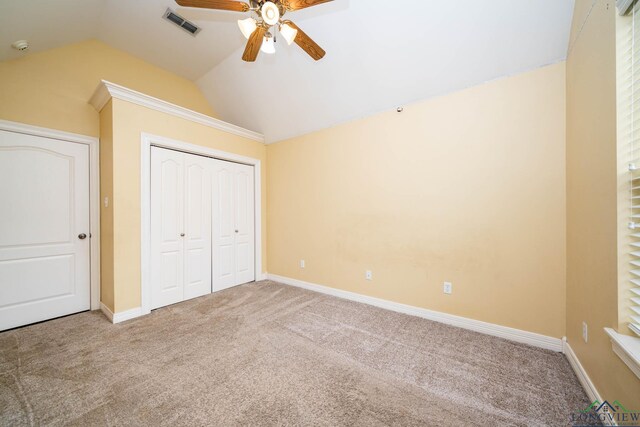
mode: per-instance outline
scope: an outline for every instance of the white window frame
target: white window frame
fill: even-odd
[[[640,328],[634,325],[640,324],[640,312],[636,311],[640,306],[636,298],[640,296],[633,293],[640,289],[640,127],[640,76],[640,42],[640,2],[633,0],[617,0],[619,16],[616,24],[618,123],[618,145],[619,183],[618,204],[620,222],[618,254],[619,275],[618,331],[613,328],[605,328],[606,334],[610,337],[613,351],[630,369],[640,379]],[[629,334],[620,333],[623,329]]]

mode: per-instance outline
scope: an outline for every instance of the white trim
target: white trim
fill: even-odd
[[[604,402],[601,396],[574,352],[568,342],[565,339],[563,351],[570,365],[578,378],[579,381],[589,398],[590,402],[597,401]]]
[[[168,102],[133,90],[110,82],[103,79],[96,89],[89,102],[99,113],[111,98],[114,98],[126,101],[161,112],[185,119],[229,133],[263,143],[266,140],[262,134],[249,130]]]
[[[264,280],[265,275],[262,266],[262,202],[261,193],[262,189],[261,172],[261,160],[226,152],[168,138],[149,134],[142,132],[141,137],[141,303],[141,314],[148,314],[151,310],[151,290],[149,281],[150,277],[150,256],[151,252],[150,231],[151,216],[150,209],[150,159],[151,145],[209,157],[250,165],[254,167],[255,227],[255,280]]]
[[[268,274],[269,279],[277,282],[358,302],[405,314],[411,315],[477,332],[502,338],[562,353],[563,348],[561,339],[521,330],[462,317],[381,299],[347,291],[337,289],[273,274]]]
[[[0,130],[9,131],[24,134],[60,140],[70,142],[87,144],[98,143],[98,138],[90,136],[83,135],[52,129],[15,122],[0,120]]]
[[[611,339],[612,347],[614,352],[629,368],[639,379],[640,377],[640,338],[623,335],[610,328],[605,328],[605,331]]]
[[[129,320],[139,317],[143,315],[141,306],[139,307],[122,312],[116,313],[115,314],[105,305],[102,302],[100,305],[100,309],[110,322],[114,324],[120,323]]]
[[[0,120],[0,130],[47,138],[74,143],[89,145],[89,162],[90,174],[89,178],[90,204],[90,232],[91,236],[90,245],[90,309],[95,310],[100,309],[100,172],[99,149],[99,138],[72,133],[15,122]]]

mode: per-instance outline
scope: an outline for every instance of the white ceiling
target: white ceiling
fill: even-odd
[[[315,62],[295,45],[289,46],[279,39],[275,56],[260,55],[256,63],[246,64],[240,59],[245,41],[234,22],[243,15],[231,12],[180,8],[171,0],[0,0],[0,60],[20,56],[8,46],[18,38],[31,41],[31,53],[90,38],[95,38],[197,82],[223,120],[264,133],[268,143],[327,127],[415,101],[439,95],[562,60],[566,57],[574,0],[339,0],[287,15],[328,52],[323,60]],[[160,18],[169,6],[204,29],[195,38]]]
[[[490,80],[543,66],[566,58],[573,8],[572,0],[335,0],[346,7],[303,20],[290,16],[327,51],[326,57],[316,64],[296,46],[280,42],[274,56],[261,55],[255,64],[242,63],[240,48],[197,81],[209,100],[222,114],[224,119],[265,134],[267,143],[321,129],[408,103],[454,91]],[[314,8],[318,13],[326,6],[320,5]]]
[[[114,47],[125,51],[189,79],[194,80],[207,72],[246,41],[239,31],[236,23],[237,17],[234,13],[181,8],[172,0],[0,0],[0,60],[15,58],[23,54],[12,49],[10,44],[19,39],[28,39],[31,46],[29,52],[36,52],[91,38],[97,38]],[[182,16],[195,22],[204,29],[195,37],[161,18],[168,7],[178,11]]]

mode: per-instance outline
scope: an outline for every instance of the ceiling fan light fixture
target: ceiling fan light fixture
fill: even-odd
[[[280,33],[286,41],[288,45],[291,45],[295,39],[299,30],[295,29],[286,23],[285,23],[281,25],[280,29]]]
[[[257,26],[256,20],[252,18],[245,18],[247,19],[239,20],[237,21],[239,26],[240,30],[245,37],[245,38],[249,39],[252,33],[256,30]]]
[[[265,36],[260,50],[264,53],[267,54],[274,54],[276,51],[274,38],[272,37]]]
[[[261,14],[263,19],[265,23],[271,26],[277,24],[280,18],[280,11],[277,5],[270,1],[266,1],[263,5],[261,9]]]

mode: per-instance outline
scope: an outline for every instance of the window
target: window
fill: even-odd
[[[618,32],[618,51],[620,66],[618,71],[619,118],[620,157],[628,164],[628,190],[620,204],[626,204],[625,212],[629,219],[627,236],[621,236],[630,249],[628,256],[628,264],[622,270],[622,277],[627,277],[628,283],[621,286],[622,295],[620,309],[622,318],[628,316],[628,326],[636,334],[640,336],[640,3],[636,2],[631,10],[621,31]]]

